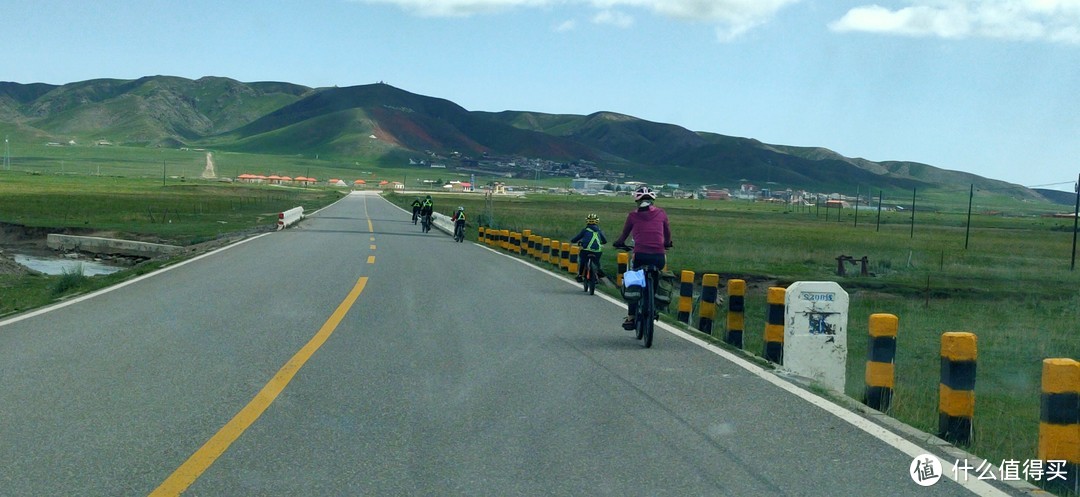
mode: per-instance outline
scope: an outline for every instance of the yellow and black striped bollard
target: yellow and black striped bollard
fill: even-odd
[[[521,237],[522,249],[522,253],[529,257],[532,255],[531,250],[531,230],[526,229],[522,231]]]
[[[571,245],[569,253],[569,259],[568,272],[575,275],[579,274],[580,264],[580,255],[581,247],[577,245]]]
[[[503,250],[509,250],[510,238],[510,231],[507,229],[505,229],[500,231],[501,235],[499,245]]]
[[[621,252],[617,254],[617,267],[616,284],[618,288],[622,288],[623,284],[623,274],[628,270],[629,258],[629,254],[625,252]]]
[[[517,254],[521,254],[521,234],[515,231],[510,233],[510,252]]]
[[[1038,453],[1038,459],[1044,461],[1065,461],[1063,468],[1054,468],[1064,472],[1065,479],[1046,480],[1049,491],[1069,491],[1074,495],[1080,492],[1080,475],[1077,470],[1080,465],[1080,363],[1073,359],[1059,358],[1051,358],[1043,360]]]
[[[715,274],[704,274],[702,280],[702,287],[701,298],[699,306],[699,318],[698,329],[704,333],[711,335],[716,312],[716,303],[718,295],[719,275]]]
[[[889,410],[894,391],[895,376],[894,367],[898,326],[898,317],[891,314],[876,313],[871,315],[869,319],[869,331],[868,360],[866,365],[865,378],[866,387],[865,391],[864,404],[871,408],[884,412]]]
[[[541,261],[545,263],[549,263],[551,255],[550,253],[551,239],[549,238],[543,238],[541,242]]]
[[[542,237],[539,235],[532,235],[532,255],[535,261],[541,261],[542,251],[542,245],[541,247]]]
[[[728,302],[726,342],[741,349],[743,348],[743,337],[745,318],[745,300],[746,284],[744,280],[738,279],[730,279],[727,284]]]
[[[559,268],[567,272],[569,267],[570,249],[570,244],[567,242],[562,242],[560,248],[560,259]]]
[[[939,437],[949,442],[961,444],[969,444],[972,438],[975,395],[974,391],[976,376],[977,342],[976,335],[969,332],[948,332],[942,334],[941,349],[941,368],[939,390]]]
[[[677,318],[679,322],[689,324],[690,318],[693,308],[693,295],[695,274],[693,271],[683,270],[680,274],[680,280],[678,309]]]
[[[767,302],[768,306],[766,320],[764,343],[764,359],[778,364],[783,364],[785,299],[786,289],[782,287],[769,287],[767,295]]]

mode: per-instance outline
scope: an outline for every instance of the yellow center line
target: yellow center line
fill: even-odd
[[[374,233],[373,224],[367,209],[367,195],[363,196],[365,216],[367,217],[367,221],[368,227],[369,232]],[[374,241],[373,237],[371,241]]]
[[[355,286],[310,341],[299,350],[274,376],[250,402],[150,494],[150,496],[177,496],[181,494],[215,462],[263,413],[291,381],[299,370],[327,340],[353,305],[367,284],[368,277],[360,277]]]
[[[367,262],[369,264],[374,264],[375,260],[375,256],[373,255],[369,256],[368,255]]]

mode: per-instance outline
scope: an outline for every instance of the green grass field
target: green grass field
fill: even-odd
[[[882,206],[905,209],[877,211],[877,191],[872,206],[840,211],[755,202],[660,199],[670,218],[676,247],[669,254],[670,269],[720,274],[723,281],[737,277],[747,281],[745,351],[761,355],[768,286],[785,286],[795,281],[838,281],[851,295],[846,395],[862,398],[868,317],[873,313],[894,313],[900,320],[896,365],[898,387],[890,415],[927,432],[936,433],[940,335],[947,331],[971,331],[978,335],[979,354],[974,442],[968,450],[997,464],[1004,459],[1034,459],[1038,428],[1041,360],[1051,357],[1080,358],[1080,343],[1074,330],[1080,313],[1079,274],[1071,269],[1073,220],[1042,216],[1071,208],[1019,201],[1000,193],[976,191],[968,226],[968,190],[917,192],[914,227],[911,214],[912,192],[883,192]],[[196,180],[205,168],[206,152],[112,147],[44,147],[12,148],[12,170],[0,171],[0,222],[39,228],[115,232],[116,236],[152,239],[185,245],[271,224],[277,212],[300,204],[310,211],[340,198],[340,190],[326,187],[287,188]],[[445,194],[435,190],[436,211],[448,214],[460,204],[470,213],[469,239],[476,240],[476,220],[501,229],[524,230],[567,241],[583,227],[586,213],[596,212],[610,240],[616,237],[632,204],[628,197],[541,195],[496,198],[488,211],[482,194]],[[424,180],[470,180],[482,185],[496,178],[479,178],[442,170],[337,163],[317,158],[214,153],[218,176],[252,173],[329,178],[402,181],[410,188],[424,185]],[[158,262],[109,276],[62,281],[62,277],[0,275],[0,316],[40,306],[65,295],[107,285],[168,262]],[[836,275],[836,256],[868,257],[870,276],[860,276],[855,265],[844,278]],[[533,187],[568,186],[568,179],[513,182]],[[616,272],[614,250],[608,249],[602,263],[608,275]],[[388,195],[390,200],[404,207],[412,195]],[[723,334],[724,316],[721,309],[716,334]]]
[[[823,210],[739,201],[661,199],[659,203],[670,216],[675,248],[669,252],[669,270],[694,272],[720,274],[722,287],[729,277],[747,280],[744,349],[752,354],[762,355],[767,286],[786,286],[795,281],[838,281],[850,295],[847,378],[846,395],[862,400],[869,315],[886,312],[899,317],[895,396],[890,415],[926,432],[936,433],[941,334],[948,331],[969,331],[977,334],[979,351],[974,441],[968,450],[997,464],[1006,459],[1026,460],[1036,457],[1039,417],[1041,360],[1052,357],[1080,358],[1080,342],[1074,330],[1080,313],[1079,274],[1071,270],[1072,220],[1039,216],[1060,211],[1059,205],[1018,203],[986,193],[976,196],[970,231],[967,227],[967,190],[957,196],[939,192],[927,194],[925,212],[916,211],[914,231],[909,211],[882,211],[879,224],[877,208],[864,208],[856,227],[853,208],[826,218]],[[610,241],[617,237],[632,203],[628,198],[539,195],[522,198],[496,198],[489,212],[481,195],[445,197],[435,196],[436,209],[446,213],[461,204],[476,220],[493,220],[492,227],[517,231],[525,230],[561,241],[569,240],[583,227],[585,214],[596,212]],[[868,256],[870,276],[860,276],[857,266],[848,266],[848,276],[837,277],[837,255]],[[613,248],[604,253],[603,266],[608,275],[617,272]],[[726,321],[721,309],[713,333],[721,337]],[[388,196],[402,206],[412,198],[406,195]],[[476,226],[470,225],[470,239],[476,239]]]

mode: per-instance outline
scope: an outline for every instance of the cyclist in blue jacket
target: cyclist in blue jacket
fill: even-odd
[[[578,266],[577,280],[582,282],[588,256],[589,257],[594,257],[598,268],[600,265],[600,258],[602,254],[602,246],[606,244],[607,240],[599,225],[599,219],[596,213],[590,213],[586,219],[586,226],[582,229],[580,233],[570,240],[570,243],[580,245],[582,248],[579,259],[581,262]]]

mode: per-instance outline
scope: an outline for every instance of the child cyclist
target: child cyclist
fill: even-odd
[[[633,192],[633,199],[638,205],[637,209],[628,214],[622,233],[613,244],[616,248],[627,248],[625,242],[628,237],[632,237],[634,241],[632,260],[632,269],[638,269],[649,264],[662,269],[666,264],[666,249],[673,246],[668,218],[665,211],[653,205],[657,194],[645,185]],[[623,324],[624,329],[631,330],[635,328],[634,316],[637,310],[637,302],[628,302],[628,315]]]
[[[594,257],[597,269],[600,265],[600,258],[602,254],[602,246],[606,244],[607,240],[599,225],[599,218],[595,213],[591,213],[586,218],[586,226],[582,229],[580,233],[570,240],[570,243],[580,245],[582,248],[580,255],[580,263],[578,266],[577,281],[583,281],[584,270],[587,264],[588,257]]]
[[[451,218],[455,225],[454,236],[456,237],[460,231],[463,236],[466,222],[466,218],[465,211],[463,206],[458,206]]]

